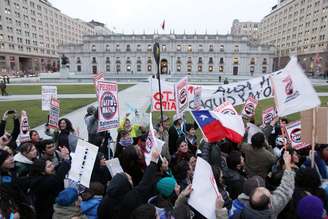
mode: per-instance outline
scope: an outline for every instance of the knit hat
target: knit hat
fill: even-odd
[[[56,203],[59,205],[64,206],[68,206],[75,202],[78,198],[78,193],[76,189],[72,188],[66,188],[66,189],[59,193],[59,194],[56,199]]]
[[[321,219],[324,211],[322,200],[317,197],[312,195],[307,195],[309,196],[306,196],[299,201],[297,208],[297,216],[301,219]]]
[[[175,187],[177,182],[176,181],[173,177],[165,177],[158,181],[156,187],[158,191],[162,196],[166,197],[170,197],[174,191]]]
[[[92,105],[87,108],[87,112],[88,114],[92,114],[96,111],[96,107]]]
[[[243,193],[248,196],[250,195],[252,191],[258,187],[265,187],[265,182],[263,178],[259,176],[254,176],[250,178],[245,181],[243,185]]]
[[[3,150],[0,149],[0,169],[2,165],[5,161],[10,155],[7,151]]]

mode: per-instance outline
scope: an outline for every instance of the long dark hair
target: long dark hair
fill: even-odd
[[[59,120],[58,123],[58,127],[60,127],[60,125],[61,121],[65,121],[66,123],[66,130],[70,132],[74,132],[75,130],[73,128],[71,121],[66,118],[63,118]]]
[[[48,160],[42,158],[41,159],[35,160],[32,165],[31,167],[30,174],[32,177],[39,176],[40,176],[44,175],[46,165],[46,161]]]

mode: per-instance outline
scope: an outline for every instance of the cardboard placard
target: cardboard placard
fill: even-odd
[[[246,117],[248,118],[252,118],[255,114],[256,107],[258,103],[258,99],[257,101],[254,97],[250,96],[249,96],[245,104],[241,114]]]

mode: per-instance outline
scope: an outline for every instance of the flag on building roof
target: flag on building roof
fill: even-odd
[[[303,69],[298,63],[296,57],[293,57],[286,67],[279,73],[276,74],[271,77],[274,94],[275,102],[277,110],[279,116],[285,116],[290,114],[307,110],[319,106],[321,102],[316,92],[313,87],[311,82],[306,76]]]
[[[203,110],[199,111],[192,111],[192,115],[200,128],[203,134],[208,140],[209,143],[213,143],[222,140],[226,138],[233,142],[238,143],[242,143],[245,132],[245,127],[241,116],[237,115],[225,114],[213,111]]]
[[[162,30],[166,29],[165,28],[165,21],[164,19],[161,25]]]

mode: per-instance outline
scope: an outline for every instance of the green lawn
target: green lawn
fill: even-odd
[[[29,118],[29,124],[31,128],[35,127],[43,123],[47,122],[48,111],[41,111],[41,100],[29,100],[27,101],[16,101],[0,102],[0,112],[1,118],[5,111],[9,109],[14,109],[18,111],[16,112],[20,112],[23,110],[27,111]],[[60,115],[64,115],[66,114],[96,101],[96,98],[91,98],[89,99],[60,99],[60,109],[61,107]],[[11,130],[13,126],[12,125],[11,119],[7,119],[8,123],[6,128],[7,130]],[[83,116],[84,115],[81,115],[81,120]]]
[[[328,92],[328,86],[316,86],[314,87],[317,92]]]
[[[92,84],[87,84],[85,85],[57,85],[57,89],[58,94],[92,94],[96,92],[95,90],[95,86]],[[41,85],[19,85],[11,84],[7,86],[7,92],[11,95],[25,95],[32,94],[30,95],[37,94],[41,94]],[[119,84],[119,90],[120,90],[133,86],[133,84]]]

